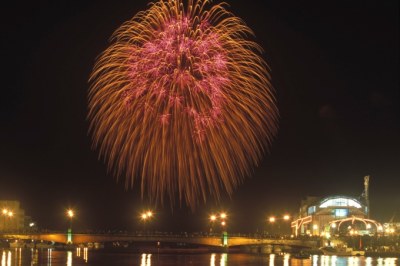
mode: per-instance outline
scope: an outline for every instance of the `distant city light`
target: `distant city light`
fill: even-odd
[[[227,214],[225,213],[221,213],[220,216],[223,220],[224,219],[227,217]]]
[[[283,219],[285,220],[289,220],[290,218],[290,216],[288,215],[284,215]]]
[[[273,223],[274,222],[276,221],[276,218],[272,216],[272,217],[269,218],[269,222]]]
[[[217,217],[215,216],[217,215],[211,215],[210,218],[211,221],[215,221]]]

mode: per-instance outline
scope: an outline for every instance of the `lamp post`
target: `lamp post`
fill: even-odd
[[[4,231],[8,231],[5,229],[9,229],[11,232],[11,220],[14,215],[13,211],[7,209],[3,209],[2,212],[2,213],[4,217],[3,223],[3,227]],[[6,223],[7,219],[10,220],[10,223]]]
[[[222,246],[227,247],[228,245],[228,240],[227,225],[226,221],[227,217],[227,214],[225,212],[221,212],[223,213],[220,213],[221,224],[222,236]]]
[[[211,236],[213,234],[213,230],[214,224],[217,219],[217,216],[213,214],[211,214],[209,219],[210,221],[210,228],[209,232]]]
[[[8,213],[8,209],[3,208],[5,209],[2,210],[3,220],[3,230],[5,233],[6,229],[6,220]]]
[[[154,217],[154,213],[150,210],[141,213],[140,218],[144,225],[144,233],[146,233],[146,223],[147,223]]]
[[[67,212],[67,216],[69,220],[69,227],[67,233],[67,242],[68,244],[72,244],[73,243],[72,240],[72,220],[75,215],[74,211],[72,209],[68,209]]]
[[[273,226],[276,222],[278,227],[278,232],[276,233],[281,234],[280,228],[280,224],[279,220],[282,220],[286,222],[290,220],[290,216],[287,214],[286,214],[281,217],[270,216],[268,219],[268,221],[271,225],[271,231],[273,230]]]

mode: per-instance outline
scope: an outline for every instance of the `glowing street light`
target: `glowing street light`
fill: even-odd
[[[70,210],[67,210],[67,215],[71,220],[74,216],[74,211],[72,209],[68,209]]]
[[[289,215],[284,215],[283,219],[287,221],[291,218],[290,217]]]
[[[140,218],[143,224],[143,230],[145,234],[148,233],[146,234],[150,233],[148,228],[146,230],[147,224],[148,222],[149,224],[149,222],[154,216],[154,212],[150,210],[146,210],[148,211],[145,211],[140,214]]]
[[[14,216],[14,213],[11,211],[8,212],[8,217],[10,217],[10,218]]]
[[[210,221],[213,222],[217,219],[216,215],[211,215],[210,217]]]
[[[72,209],[68,209],[66,213],[66,214],[69,219],[69,227],[67,231],[67,242],[68,244],[72,244],[72,221],[75,215],[74,211]]]
[[[223,227],[226,226],[226,222],[224,221],[222,221],[221,224]]]
[[[220,214],[221,219],[226,219],[227,218],[227,214],[224,212]]]
[[[143,221],[145,221],[153,217],[153,215],[154,215],[152,211],[148,210],[150,211],[147,211],[143,212],[140,216]]]
[[[274,223],[276,220],[277,219],[273,216],[272,215],[269,219],[269,220],[270,223]]]

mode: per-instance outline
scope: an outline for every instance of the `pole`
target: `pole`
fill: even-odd
[[[365,199],[367,207],[367,216],[369,220],[370,217],[370,211],[369,194],[369,180],[370,176],[365,176],[364,179],[364,191]]]
[[[70,217],[69,222],[69,227],[67,231],[67,244],[71,244],[73,243],[72,240],[72,217]]]

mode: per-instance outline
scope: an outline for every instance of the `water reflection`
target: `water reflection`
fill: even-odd
[[[378,261],[378,265],[397,265],[397,258],[379,258]]]
[[[51,266],[52,262],[52,249],[47,249],[47,266]]]
[[[86,246],[83,251],[84,251],[83,257],[85,262],[87,263],[88,261],[88,249]]]
[[[227,266],[228,264],[227,265],[228,254],[226,253],[222,253],[219,261],[219,266]],[[217,261],[216,256],[218,256],[214,253],[212,253],[210,257],[210,266],[217,266],[216,261]]]
[[[226,266],[227,264],[227,258],[228,254],[227,253],[223,253],[222,255],[221,253],[220,266]]]
[[[396,258],[349,257],[344,257],[317,255],[311,256],[311,259],[299,259],[288,254],[281,255],[277,254],[266,254],[261,256],[252,254],[229,254],[225,253],[199,254],[180,254],[169,255],[158,254],[155,261],[153,255],[148,253],[123,255],[104,252],[91,253],[91,260],[96,261],[99,257],[103,266],[114,265],[114,260],[120,260],[122,265],[132,265],[132,260],[137,261],[133,265],[150,266],[155,264],[160,265],[175,265],[183,259],[188,260],[195,265],[226,266],[233,266],[244,265],[253,266],[266,265],[287,266],[291,265],[296,266],[312,265],[333,266],[339,265],[348,266],[362,265],[370,266],[374,265],[391,266],[397,265],[400,259]],[[57,251],[50,249],[34,249],[14,248],[0,250],[0,266],[17,266],[28,265],[32,266],[41,265],[54,266],[59,265],[74,266],[83,265],[88,262],[89,248],[79,248],[75,250],[67,251]],[[103,254],[107,254],[107,259],[102,258]]]
[[[141,255],[141,262],[140,266],[151,266],[151,258],[152,254],[145,254],[145,253]]]
[[[7,251],[3,251],[2,256],[1,262],[1,266],[11,266],[11,255],[12,257],[11,251],[5,252]]]
[[[33,249],[32,247],[31,252],[31,265],[39,264],[38,263],[38,251],[37,249]]]
[[[215,266],[215,260],[216,254],[214,253],[212,253],[210,259],[210,266]]]
[[[274,266],[275,256],[275,254],[270,254],[269,259],[269,266]]]
[[[72,266],[72,251],[68,251],[67,254],[67,266]]]
[[[290,264],[289,265],[290,259],[290,254],[286,254],[284,255],[284,259],[283,263],[284,261],[284,266],[289,266]]]
[[[320,256],[316,255],[313,255],[312,258],[313,266],[318,266],[318,257]]]

